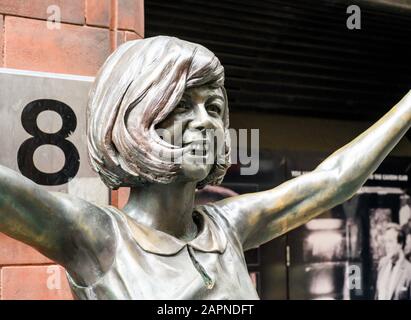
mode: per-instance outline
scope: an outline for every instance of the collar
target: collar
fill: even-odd
[[[224,232],[207,213],[207,206],[205,205],[194,207],[193,217],[196,217],[199,222],[199,231],[197,237],[190,241],[183,241],[167,233],[160,231],[137,222],[122,211],[112,206],[109,207],[123,217],[128,228],[131,236],[144,251],[160,255],[169,256],[177,254],[180,251],[186,246],[192,247],[198,251],[220,253],[221,255],[225,251],[227,243],[227,239]]]

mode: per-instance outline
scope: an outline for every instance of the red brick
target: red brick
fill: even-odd
[[[125,33],[127,31],[117,31],[117,47],[124,43],[125,41],[126,36]]]
[[[10,265],[33,264],[38,264],[51,263],[51,260],[50,260],[31,247],[13,239],[9,237],[4,234],[0,233],[0,265]]]
[[[119,208],[123,208],[126,204],[129,198],[130,190],[130,188],[119,188],[118,201],[118,206]]]
[[[64,269],[55,265],[48,266],[35,266],[13,267],[5,267],[1,269],[1,276],[2,300],[72,300],[73,298],[65,274]]]
[[[57,5],[61,11],[61,18],[62,22],[65,22],[79,24],[84,24],[85,20],[84,14],[85,8],[85,0],[31,0],[30,1],[24,0],[0,0],[0,13],[10,15],[14,15],[35,18],[47,20],[51,14],[47,13],[47,8],[51,5]]]
[[[142,39],[142,37],[136,33],[135,32],[127,31],[118,31],[120,35],[119,34],[118,42],[118,46],[119,46],[123,43],[129,41],[138,39]]]
[[[61,29],[48,29],[45,21],[36,20],[13,17],[6,17],[5,22],[5,49],[4,64],[6,67],[31,70],[84,75],[95,75],[99,68],[110,53],[110,48],[109,31],[104,29],[84,26],[61,24]]]
[[[114,206],[118,207],[118,190],[112,190],[110,196],[110,204]]]
[[[128,200],[130,191],[130,188],[120,188],[117,190],[113,190],[111,193],[111,204],[121,209],[122,208],[124,207]]]
[[[144,0],[118,0],[119,5],[118,12],[118,28],[121,29],[134,31],[142,37],[144,37]]]
[[[3,66],[3,61],[4,38],[4,16],[2,15],[0,15],[0,66]]]
[[[129,41],[139,39],[143,38],[138,34],[134,32],[126,31],[125,32],[125,41]]]
[[[144,0],[118,0],[118,29],[132,31],[138,34],[142,37],[144,36]],[[86,11],[86,23],[89,25],[105,27],[109,28],[110,22],[110,10],[111,12],[110,0],[87,0]]]
[[[86,24],[89,25],[108,27],[110,22],[110,0],[86,0]]]

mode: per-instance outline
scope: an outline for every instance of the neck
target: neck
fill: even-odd
[[[197,232],[197,228],[193,220],[192,215],[194,204],[194,199],[196,186],[196,182],[175,182],[170,184],[166,184],[154,183],[138,187],[131,188],[129,200],[123,210],[127,214],[137,222],[166,233],[183,240],[190,240],[194,238]]]

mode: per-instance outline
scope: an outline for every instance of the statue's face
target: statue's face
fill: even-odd
[[[225,97],[221,88],[215,88],[208,86],[203,86],[199,87],[191,88],[185,91],[180,102],[164,121],[163,121],[156,127],[167,134],[162,134],[162,138],[169,143],[183,148],[183,153],[181,161],[182,175],[178,178],[186,181],[201,181],[207,177],[211,170],[216,160],[216,156],[224,146],[224,131],[223,116],[226,104]]]

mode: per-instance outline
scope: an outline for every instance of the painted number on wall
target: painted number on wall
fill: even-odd
[[[74,144],[65,139],[76,129],[77,121],[74,111],[66,104],[57,100],[45,99],[39,99],[31,102],[25,106],[22,112],[21,119],[23,127],[32,137],[23,142],[18,151],[18,166],[22,174],[38,184],[49,186],[55,186],[64,184],[76,176],[80,165],[80,158],[79,153]],[[64,152],[65,158],[65,162],[63,167],[60,171],[53,173],[46,173],[38,170],[34,164],[33,155],[37,148],[47,144],[57,146]],[[62,127],[57,133],[47,133],[42,131],[37,124],[37,117],[44,111],[55,111],[62,118]]]

